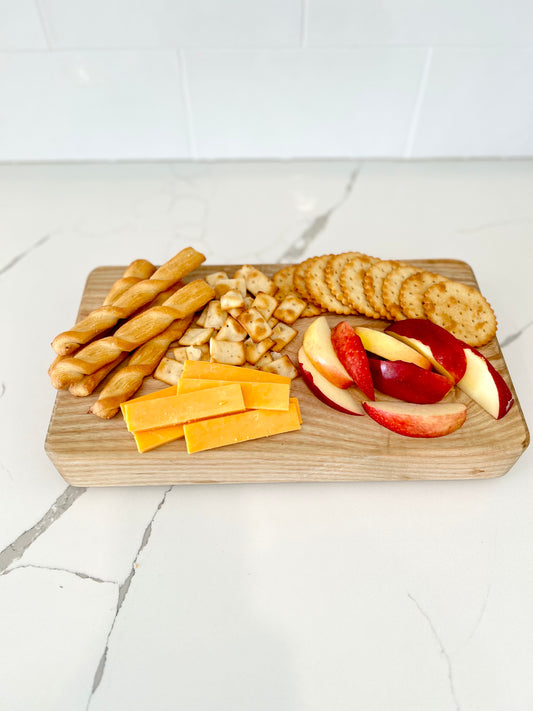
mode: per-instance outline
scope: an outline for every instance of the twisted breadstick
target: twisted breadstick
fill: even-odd
[[[55,337],[52,343],[53,350],[60,355],[68,355],[78,350],[80,346],[89,342],[95,337],[116,324],[119,320],[127,318],[156,297],[160,292],[164,291],[180,280],[184,276],[199,266],[206,257],[192,248],[186,248],[156,270],[149,279],[143,279],[129,288],[112,304],[102,306],[94,310],[84,319],[75,325],[72,330],[64,332]]]
[[[110,372],[127,357],[128,352],[123,352],[119,357],[108,364],[100,368],[91,374],[84,375],[82,379],[70,385],[69,390],[71,394],[77,397],[85,397],[91,394]],[[154,306],[161,305],[173,294],[180,288],[176,285],[158,295],[149,305],[142,308],[141,311]],[[58,356],[49,370],[50,376],[55,364],[67,356]]]
[[[125,271],[122,277],[113,284],[102,305],[107,305],[115,303],[120,297],[126,291],[132,286],[142,280],[150,278],[156,270],[155,266],[147,260],[141,259],[132,262]]]
[[[121,278],[114,282],[103,303],[108,304],[112,303],[118,299],[127,289],[142,280],[150,277],[155,272],[156,267],[148,261],[143,259],[139,259],[132,262],[125,270]],[[86,384],[79,383],[78,392],[73,394],[79,395],[90,387],[92,382],[92,389],[84,393],[89,395],[105,376],[103,373],[98,381],[95,373],[95,377],[91,377],[91,381],[88,380]],[[57,355],[47,371],[50,376],[55,367],[65,356]],[[111,370],[108,366],[107,373]]]
[[[58,389],[63,389],[82,379],[84,375],[90,374],[114,360],[124,351],[132,351],[167,328],[174,320],[184,318],[202,307],[215,296],[214,291],[204,280],[200,279],[187,284],[166,300],[163,305],[152,307],[126,322],[111,336],[97,340],[82,348],[76,356],[64,358],[56,364],[51,373],[52,385]]]
[[[92,406],[89,411],[103,419],[110,419],[118,412],[121,404],[131,398],[140,387],[145,377],[151,375],[165,354],[170,344],[181,337],[192,321],[192,314],[185,318],[175,321],[165,330],[138,348],[132,355],[127,365],[118,370],[105,385],[97,400]]]

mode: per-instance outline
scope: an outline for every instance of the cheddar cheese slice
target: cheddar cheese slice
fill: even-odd
[[[155,391],[136,398],[131,399],[121,404],[120,406],[123,416],[125,406],[130,403],[161,398],[172,396],[177,394],[177,386],[173,384],[172,386]]]
[[[138,451],[141,453],[149,451],[163,444],[177,440],[184,436],[183,425],[171,425],[166,427],[160,427],[155,429],[133,432],[134,437],[137,445]]]
[[[213,417],[245,410],[245,406],[241,388],[237,382],[227,385],[196,392],[186,393],[169,397],[126,403],[124,409],[124,418],[129,431],[139,431],[181,424],[195,420]]]
[[[184,369],[181,378],[184,379],[194,378],[222,380],[236,382],[250,382],[283,383],[290,384],[292,379],[276,374],[239,366],[235,366],[209,362],[205,361],[191,361],[187,360],[184,364]]]
[[[289,409],[289,397],[290,385],[283,383],[240,382],[240,384],[246,409],[262,409],[283,410],[285,411]],[[202,390],[215,387],[220,387],[232,383],[229,381],[201,379],[181,379],[178,383],[178,394]]]
[[[294,402],[290,402],[289,409],[285,411],[265,410],[249,410],[245,412],[184,424],[184,431],[188,454],[214,448],[300,429],[300,419],[298,407]]]

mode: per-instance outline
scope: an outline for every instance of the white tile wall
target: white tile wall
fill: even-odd
[[[0,0],[0,51],[9,50],[33,50],[46,48],[46,41],[37,6],[33,0]]]
[[[260,52],[189,52],[185,54],[198,154],[200,158],[232,157],[242,152],[248,157],[304,157],[312,154],[317,157],[368,156],[401,155],[424,65],[425,51],[420,49],[369,48],[360,50]]]
[[[367,0],[109,0],[0,0],[0,161],[195,158],[514,156],[533,155],[533,0],[391,0],[378,3]]]
[[[301,27],[301,0],[189,0],[39,0],[45,16],[52,48],[96,48],[123,47],[128,48],[205,47],[209,48],[294,47],[299,46]]]
[[[103,51],[97,53],[77,52],[0,54],[0,80],[2,103],[0,114],[0,154],[3,160],[66,160],[133,159],[142,153],[155,158],[165,158],[169,155],[190,156],[187,121],[179,81],[180,71],[175,53],[162,51],[149,53],[122,51]]]
[[[533,49],[478,49],[443,48],[434,50],[423,104],[421,108],[413,150],[413,156],[423,157],[429,153],[435,156],[508,156],[533,155]]]
[[[513,46],[533,43],[533,2],[529,0],[510,0],[504,3],[499,0],[391,0],[380,2],[369,0],[308,0],[309,7],[307,15],[307,46],[334,47],[347,47],[371,45],[403,46],[467,45]]]

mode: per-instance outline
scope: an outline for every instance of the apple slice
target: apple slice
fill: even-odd
[[[464,376],[466,369],[466,358],[462,342],[442,327],[425,319],[406,319],[394,323],[386,329],[387,332],[418,351],[428,359],[437,371],[449,378],[455,384]]]
[[[341,321],[332,329],[331,334],[332,345],[338,358],[357,386],[369,399],[375,400],[374,389],[367,354],[360,338],[355,331],[347,321]]]
[[[457,430],[465,422],[467,410],[463,403],[450,403],[420,404],[397,402],[363,402],[362,405],[366,413],[377,422],[392,431],[404,436],[423,438],[432,438],[447,435]]]
[[[379,330],[367,327],[359,326],[354,329],[356,333],[360,338],[366,350],[388,360],[399,360],[412,363],[428,370],[432,367],[431,362],[418,351],[384,332]]]
[[[513,395],[502,377],[486,357],[473,347],[463,343],[464,352],[466,357],[466,373],[456,385],[496,419],[502,418],[510,409],[514,402]]]
[[[331,330],[325,317],[321,316],[314,320],[305,332],[303,340],[303,347],[308,358],[319,372],[334,385],[340,388],[347,388],[353,384],[353,380],[344,367],[337,356],[334,350],[331,339]]]
[[[407,402],[423,404],[437,403],[452,389],[452,383],[448,378],[433,371],[423,369],[414,364],[401,361],[386,361],[372,357],[368,360],[375,388],[382,393]]]
[[[363,415],[360,404],[356,402],[347,390],[337,387],[326,378],[316,369],[302,346],[298,352],[298,363],[301,375],[308,388],[316,397],[327,405],[341,412],[352,415]]]

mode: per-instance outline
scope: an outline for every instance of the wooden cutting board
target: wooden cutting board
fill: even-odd
[[[515,397],[515,405],[503,419],[497,421],[456,388],[446,399],[465,401],[468,408],[467,419],[462,428],[448,436],[432,439],[419,439],[404,437],[383,428],[366,416],[349,416],[327,407],[310,393],[300,377],[293,381],[291,393],[299,398],[303,421],[302,430],[191,455],[187,454],[183,439],[140,455],[120,415],[105,422],[87,412],[99,391],[86,398],[75,398],[67,391],[58,391],[44,448],[67,483],[76,486],[156,485],[173,484],[295,482],[313,481],[479,479],[505,475],[529,444],[529,433],[497,340],[481,349],[507,381]],[[77,318],[82,318],[99,305],[113,282],[122,275],[124,268],[107,266],[95,269],[88,277]],[[410,260],[415,265],[477,287],[473,272],[466,263],[454,260]],[[294,361],[310,319],[299,319],[295,326],[300,333],[286,350]],[[344,317],[354,325],[370,324],[383,329],[388,323],[353,316],[343,317],[327,314],[331,327]],[[231,273],[238,267],[233,265],[202,266],[188,277],[188,281],[221,269]],[[148,377],[138,395],[166,386]],[[261,265],[263,271],[271,276],[281,265]]]

